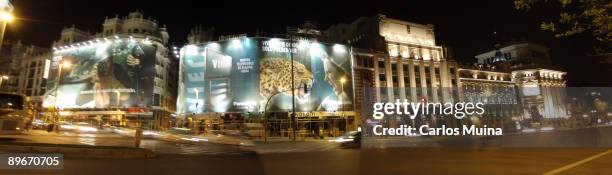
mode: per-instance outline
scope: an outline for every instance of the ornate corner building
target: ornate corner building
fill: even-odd
[[[566,97],[564,77],[566,73],[551,65],[549,49],[545,46],[530,42],[510,43],[504,46],[498,45],[494,49],[475,56],[477,62],[472,65],[459,65],[453,57],[452,50],[444,46],[436,45],[433,25],[425,25],[389,18],[384,15],[371,17],[362,17],[349,24],[339,24],[329,27],[324,33],[328,40],[353,46],[355,86],[356,111],[363,121],[367,119],[369,111],[361,111],[358,105],[369,100],[384,101],[406,100],[414,102],[418,101],[437,102],[454,102],[467,101],[484,103],[486,111],[483,117],[469,117],[459,120],[450,119],[438,120],[425,118],[412,124],[425,123],[440,125],[455,126],[460,123],[466,123],[512,128],[518,121],[529,120],[541,121],[545,119],[551,120],[568,117],[567,109],[564,103]],[[383,121],[392,127],[397,120]],[[370,90],[373,95],[367,95]]]

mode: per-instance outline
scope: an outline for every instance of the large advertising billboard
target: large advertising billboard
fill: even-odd
[[[154,66],[156,55],[156,48],[152,45],[130,39],[115,39],[117,40],[102,42],[94,42],[78,47],[56,51],[51,63],[47,88],[44,104],[46,106],[56,106],[62,108],[96,108],[145,106],[150,103],[153,85]],[[139,96],[137,92],[141,92]]]
[[[186,46],[181,50],[181,59],[178,107],[178,112],[182,114],[209,112],[253,112],[260,111],[279,112],[290,111],[292,107],[291,60],[293,56],[294,78],[293,92],[295,95],[295,109],[300,112],[321,111],[348,111],[353,110],[353,95],[350,52],[346,46],[326,44],[306,40],[292,41],[275,38],[248,38],[244,37],[226,41]]]

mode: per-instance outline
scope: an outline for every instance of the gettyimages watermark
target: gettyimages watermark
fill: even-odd
[[[363,119],[360,126],[365,142],[369,140],[392,139],[409,140],[413,145],[438,146],[452,146],[462,143],[470,145],[507,146],[603,146],[612,144],[604,138],[605,133],[612,132],[612,111],[608,105],[612,100],[612,88],[604,87],[529,87],[507,86],[470,86],[457,88],[373,88],[365,89],[363,97],[360,101]],[[379,142],[369,146],[380,146]]]
[[[425,102],[425,100],[421,100],[421,102],[410,102],[406,99],[402,100],[396,99],[395,103],[387,103],[377,102],[373,104],[372,118],[379,120],[383,119],[385,115],[407,117],[411,120],[415,120],[417,116],[434,116],[438,115],[455,117],[457,119],[462,119],[468,115],[481,115],[485,113],[484,103],[478,102],[458,102],[454,103],[448,102],[444,103],[436,102]],[[447,128],[445,124],[438,128],[434,128],[425,124],[418,127],[414,127],[410,125],[403,124],[396,128],[387,128],[380,124],[374,126],[372,130],[373,134],[378,136],[383,135],[408,135],[412,136],[417,135],[502,135],[502,128],[489,128],[485,125],[481,128],[474,125],[464,125],[460,128]]]

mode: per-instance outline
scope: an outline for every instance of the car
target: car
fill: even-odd
[[[337,143],[339,143],[342,148],[360,148],[361,144],[361,131],[352,131],[348,132],[343,135],[332,140],[329,140]]]

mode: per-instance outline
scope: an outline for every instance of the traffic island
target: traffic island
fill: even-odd
[[[119,147],[113,146],[97,146],[81,145],[59,144],[31,143],[4,143],[0,142],[0,153],[44,153],[63,154],[64,157],[75,158],[116,158],[120,159],[143,158],[151,158],[156,156],[151,150],[140,148]]]

